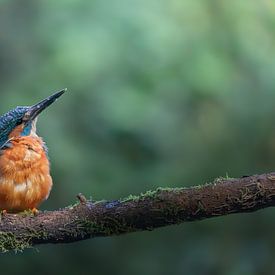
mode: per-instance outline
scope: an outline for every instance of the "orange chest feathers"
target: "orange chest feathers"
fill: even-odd
[[[29,209],[37,208],[41,202],[47,198],[52,186],[52,181],[50,173],[49,161],[43,147],[43,141],[38,137],[33,137],[28,136],[24,137],[21,137],[11,140],[11,146],[0,152],[0,209],[15,212],[21,211]]]

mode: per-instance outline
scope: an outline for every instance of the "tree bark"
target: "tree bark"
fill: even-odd
[[[251,212],[256,210],[275,205],[275,173],[256,175],[237,179],[219,178],[210,184],[188,188],[159,188],[154,191],[149,191],[138,196],[130,196],[121,200],[95,202],[87,201],[83,195],[78,196],[80,202],[76,205],[55,211],[44,211],[34,215],[27,212],[16,214],[2,214],[0,224],[0,250],[3,252],[11,250],[20,251],[25,248],[40,244],[51,243],[65,243],[78,241],[90,238],[117,235],[138,231],[151,230],[160,227],[190,221],[198,220],[235,213]]]

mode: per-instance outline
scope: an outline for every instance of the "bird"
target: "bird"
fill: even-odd
[[[16,213],[30,210],[34,213],[38,213],[38,208],[42,202],[46,200],[50,193],[53,183],[50,173],[50,162],[48,156],[48,150],[46,145],[42,138],[38,136],[36,129],[37,122],[39,114],[54,103],[59,97],[65,93],[67,89],[63,89],[46,98],[35,105],[29,106],[19,106],[9,111],[0,117],[0,207],[1,213]]]

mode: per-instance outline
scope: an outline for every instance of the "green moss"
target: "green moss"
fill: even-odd
[[[73,204],[71,204],[65,207],[67,208],[64,209],[70,209],[71,210],[76,207],[79,203],[79,201],[78,201]]]
[[[100,201],[96,201],[92,202],[93,205],[102,204],[100,203],[105,203],[108,201],[104,200],[98,200]]]
[[[107,236],[116,235],[120,234],[124,232],[130,232],[134,229],[130,227],[121,221],[119,223],[117,220],[108,218],[108,220],[99,222],[100,223],[93,221],[87,220],[83,220],[79,222],[78,222],[77,226],[76,226],[78,230],[82,231],[84,235],[99,236]]]
[[[31,246],[29,242],[29,239],[23,237],[19,238],[12,233],[8,232],[0,232],[0,252],[3,253],[7,252],[12,250],[16,252],[22,252],[24,249],[32,247]]]
[[[133,201],[137,201],[142,200],[149,197],[154,197],[156,195],[157,191],[152,191],[150,190],[145,193],[141,193],[140,195],[132,195],[132,194],[125,198],[121,199],[120,200],[121,203],[126,202]]]
[[[162,188],[164,187],[158,187],[156,191],[158,192],[163,191],[167,191],[171,192],[172,191],[176,193],[180,192],[186,189],[189,189],[185,187],[177,188],[172,188],[168,187]]]
[[[130,202],[132,201],[135,202],[149,198],[156,198],[160,193],[161,192],[172,192],[177,193],[190,188],[194,189],[198,189],[203,188],[207,186],[213,186],[217,184],[222,183],[225,181],[229,180],[233,180],[234,178],[229,177],[227,173],[225,177],[220,177],[216,178],[213,182],[209,183],[206,183],[202,185],[198,185],[191,187],[172,188],[170,187],[160,187],[155,190],[150,190],[144,193],[142,193],[139,195],[132,195],[132,194],[126,197],[119,200],[121,203]]]
[[[34,212],[31,210],[25,210],[23,211],[15,214],[23,217],[31,216],[35,216]]]
[[[139,200],[139,196],[130,194],[130,195],[122,199],[120,199],[120,202],[123,203],[124,202],[135,201]]]
[[[219,177],[215,179],[213,183],[215,184],[225,182],[223,181],[232,180],[235,178],[229,177],[230,176],[226,173],[225,177]]]
[[[160,187],[155,190],[150,190],[144,193],[142,193],[139,195],[130,195],[124,198],[120,199],[121,204],[122,203],[126,202],[135,201],[143,200],[149,198],[156,198],[159,194],[161,192],[166,192],[164,191],[171,192],[179,192],[187,188],[173,188],[165,187],[167,188]]]
[[[23,234],[18,235],[11,232],[1,232],[0,230],[0,253],[4,253],[10,251],[18,252],[22,252],[27,248],[31,248],[32,246],[32,241],[35,239],[44,240],[42,239],[47,239],[48,237],[47,233],[42,229],[38,231],[34,230],[35,229],[28,228],[28,232]]]

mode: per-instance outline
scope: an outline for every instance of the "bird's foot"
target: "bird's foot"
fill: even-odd
[[[0,222],[1,222],[3,217],[8,213],[7,210],[1,210],[0,213]]]
[[[31,211],[33,215],[37,215],[39,212],[40,211],[36,208],[32,208],[34,209],[31,209]]]

